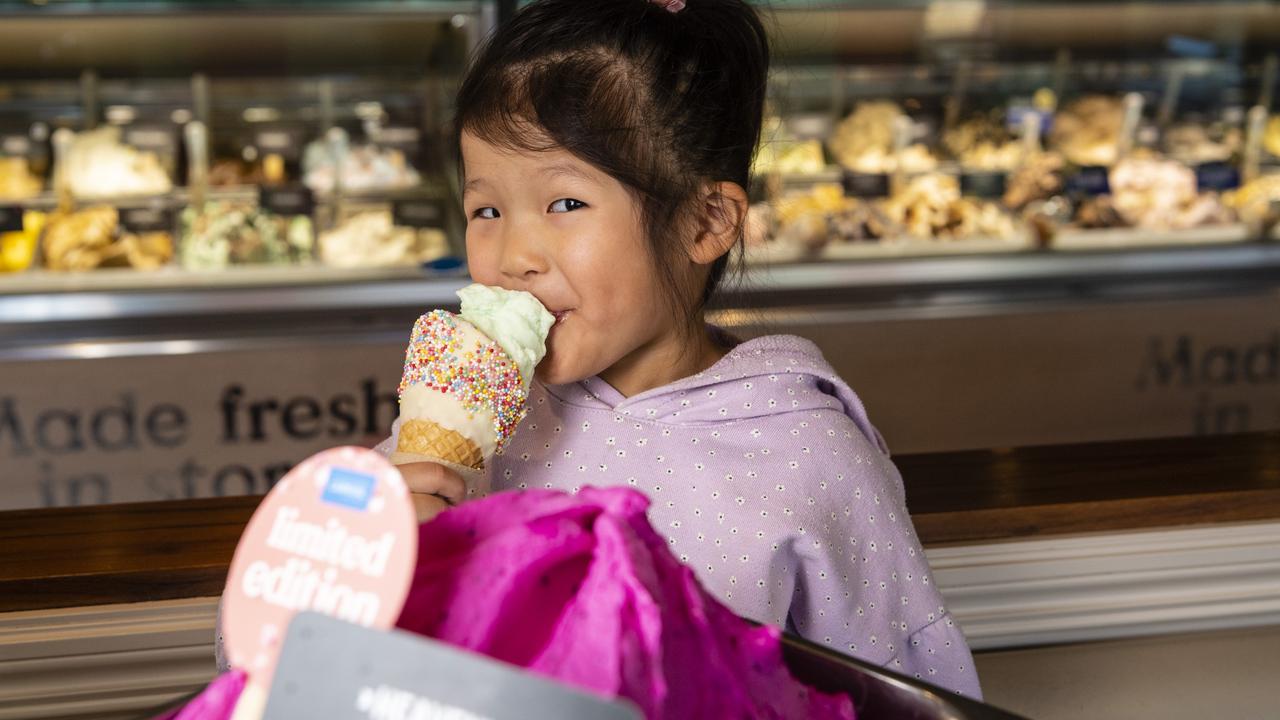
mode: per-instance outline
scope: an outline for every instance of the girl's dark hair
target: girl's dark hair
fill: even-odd
[[[770,53],[766,31],[755,10],[743,0],[687,0],[687,8],[675,14],[648,0],[538,0],[523,8],[481,46],[458,92],[455,140],[464,130],[495,146],[528,151],[562,148],[621,182],[638,196],[655,269],[670,292],[673,310],[686,304],[678,300],[679,279],[669,259],[688,235],[691,206],[705,182],[731,181],[747,189],[753,156],[760,137]],[[699,311],[722,280],[733,252],[714,263],[706,287],[692,300]]]

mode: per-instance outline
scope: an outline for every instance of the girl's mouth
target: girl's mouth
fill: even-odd
[[[560,324],[572,310],[563,310],[561,311],[553,311],[552,314],[554,316],[556,324]]]

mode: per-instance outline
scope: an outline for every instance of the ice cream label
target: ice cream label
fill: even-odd
[[[1069,178],[1067,184],[1069,192],[1079,195],[1088,196],[1094,196],[1111,194],[1108,168],[1101,166],[1086,166],[1080,168],[1078,172]]]
[[[985,199],[999,199],[1005,194],[1007,182],[1007,174],[1002,172],[988,171],[968,171],[961,174],[959,182],[962,195],[969,197],[973,197]]]
[[[890,183],[888,174],[878,173],[845,172],[843,179],[843,183],[846,193],[853,197],[866,198],[872,198],[887,197],[890,193]]]
[[[1195,171],[1198,192],[1220,192],[1240,188],[1240,171],[1235,167],[1225,162],[1213,162],[1197,165]]]
[[[288,627],[278,670],[266,704],[263,720],[297,720],[319,718],[338,720],[561,720],[639,720],[641,714],[630,703],[608,701],[504,663],[430,639],[397,630],[386,632],[368,629],[312,613],[299,613]]]
[[[9,232],[22,232],[24,229],[24,211],[22,207],[18,206],[10,206],[0,205],[0,233]]]
[[[309,458],[279,481],[258,507],[242,535],[228,574],[223,609],[225,646],[232,666],[248,671],[253,682],[265,687],[270,681],[286,628],[295,612],[312,611],[366,627],[390,628],[398,617],[409,588],[417,552],[417,524],[409,494],[400,473],[377,452],[349,447],[325,451]]]
[[[162,207],[121,208],[119,216],[121,226],[127,231],[136,233],[157,232],[172,232],[175,227],[174,213],[169,209]]]
[[[403,199],[393,202],[393,225],[414,228],[437,228],[442,227],[444,218],[444,209],[441,202],[431,199]]]
[[[313,212],[315,204],[314,197],[310,189],[302,185],[292,185],[288,186],[261,186],[259,193],[260,207],[273,214],[287,216],[309,215]]]

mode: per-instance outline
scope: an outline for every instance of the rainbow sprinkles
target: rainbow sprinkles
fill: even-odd
[[[472,415],[487,408],[493,414],[497,448],[501,449],[527,411],[525,406],[528,394],[519,369],[498,343],[493,341],[472,343],[469,347],[463,341],[458,330],[459,321],[453,314],[443,310],[435,310],[418,318],[407,350],[404,371],[399,388],[401,397],[409,387],[420,384],[433,390],[452,395]]]

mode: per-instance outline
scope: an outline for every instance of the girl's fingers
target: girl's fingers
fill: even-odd
[[[411,493],[440,496],[452,504],[460,503],[465,497],[466,491],[464,480],[457,473],[439,464],[427,462],[404,464],[398,467]]]
[[[419,524],[427,522],[446,509],[450,507],[450,503],[438,496],[434,495],[413,493],[411,497]]]

